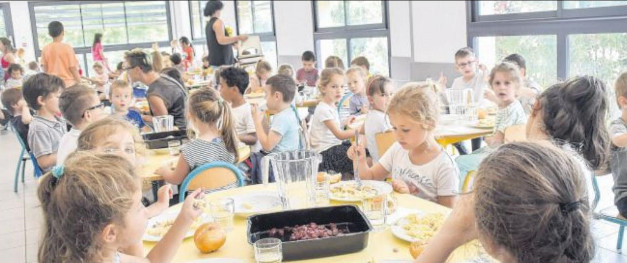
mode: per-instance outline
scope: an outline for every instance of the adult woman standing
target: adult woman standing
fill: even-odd
[[[235,59],[233,53],[232,44],[245,40],[249,37],[245,35],[233,36],[227,36],[225,32],[225,27],[223,21],[220,19],[221,11],[223,7],[223,3],[219,0],[215,0],[213,1],[208,1],[204,10],[204,14],[206,17],[210,17],[205,29],[206,36],[209,53],[209,59],[210,65],[216,68],[225,65],[231,65],[235,63]]]
[[[9,77],[8,68],[11,64],[16,63],[15,54],[14,56],[15,49],[12,45],[11,40],[5,37],[0,37],[0,52],[2,52],[2,57],[0,61],[1,66],[4,73],[4,81],[6,81]]]
[[[100,64],[104,65],[107,71],[107,72],[111,72],[110,68],[109,67],[107,58],[104,55],[104,49],[102,45],[102,40],[103,34],[101,33],[97,33],[94,35],[94,39],[91,50],[94,62],[100,62]]]

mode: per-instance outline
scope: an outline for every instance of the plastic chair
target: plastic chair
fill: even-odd
[[[476,177],[476,171],[472,170],[474,171],[469,171],[465,176],[463,180],[463,182],[461,186],[461,193],[467,193],[471,191]]]
[[[340,100],[337,107],[339,118],[340,116],[340,120],[342,120],[342,110],[348,108],[348,104],[350,100],[350,98],[354,95],[350,92],[347,92]]]
[[[392,144],[396,142],[396,138],[393,132],[394,131],[385,131],[387,132],[383,132],[375,134],[375,140],[377,149],[380,157],[390,148]]]
[[[592,173],[592,183],[594,191],[594,197],[591,209],[594,219],[598,219],[614,223],[619,225],[619,230],[616,248],[617,248],[618,253],[622,253],[622,244],[625,227],[627,224],[627,219],[624,218],[617,212],[615,207],[610,207],[602,209],[598,212],[594,212],[597,206],[600,199],[600,192],[598,184],[596,178],[595,173]]]
[[[18,163],[15,174],[14,185],[14,192],[17,193],[19,175],[21,174],[21,180],[23,184],[25,180],[24,176],[26,162],[29,158],[31,160],[34,167],[34,177],[36,178],[40,177],[42,173],[36,161],[36,159],[31,153],[26,151],[26,145],[15,128],[11,124],[11,129],[16,136],[21,146],[21,150],[18,156]],[[24,154],[27,153],[27,155]]]
[[[179,192],[179,202],[184,202],[185,194],[188,190],[194,190],[199,188],[203,188],[207,190],[221,188],[233,183],[237,183],[238,188],[244,186],[244,178],[240,170],[236,167],[233,164],[221,161],[214,162],[208,163],[194,169],[186,178],[185,178],[180,187]]]

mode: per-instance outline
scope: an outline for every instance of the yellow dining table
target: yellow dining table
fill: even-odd
[[[369,233],[368,245],[364,250],[353,253],[335,256],[290,262],[327,262],[331,263],[346,262],[383,262],[387,260],[412,260],[409,251],[409,243],[395,237],[388,226],[386,229]],[[209,254],[203,254],[196,248],[192,237],[185,239],[175,255],[173,262],[187,262],[200,259],[223,258],[230,258],[239,259],[245,262],[255,262],[253,248],[248,242],[247,231],[247,219],[235,216],[233,223],[233,230],[227,233],[226,243],[218,250]],[[399,208],[414,209],[426,213],[438,213],[448,214],[450,209],[408,194],[395,194]],[[277,191],[276,183],[265,185],[255,185],[221,191],[209,194],[204,200],[209,200],[246,194],[262,191]],[[476,258],[482,249],[477,241],[473,241],[455,250],[448,262],[464,262]],[[152,249],[156,243],[152,242],[143,242],[146,253]],[[175,212],[180,209],[181,203],[168,209]],[[341,205],[347,203],[331,201],[331,205]]]

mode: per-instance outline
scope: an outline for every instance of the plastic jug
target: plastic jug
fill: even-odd
[[[315,152],[307,150],[293,151],[267,154],[262,160],[262,179],[265,186],[269,180],[269,169],[271,168],[276,182],[279,195],[284,210],[308,207],[314,204],[314,187],[319,165],[322,160],[321,155]]]

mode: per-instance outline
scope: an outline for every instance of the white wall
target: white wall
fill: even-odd
[[[305,50],[314,50],[312,7],[311,2],[307,1],[274,1],[275,25],[275,30],[277,41],[278,56],[300,56]]]
[[[417,1],[410,3],[413,17],[413,32],[414,62],[421,62],[446,63],[453,63],[453,56],[456,50],[467,45],[466,28],[466,3],[463,1]]]
[[[411,50],[412,47],[411,42],[411,26],[408,22],[410,19],[410,5],[409,1],[389,1],[389,17],[391,45],[391,55],[394,57],[412,57]]]

